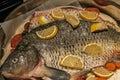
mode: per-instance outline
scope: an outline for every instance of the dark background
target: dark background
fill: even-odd
[[[8,15],[11,11],[12,11],[18,6],[23,3],[23,0],[0,0],[0,22],[3,22],[4,20]]]

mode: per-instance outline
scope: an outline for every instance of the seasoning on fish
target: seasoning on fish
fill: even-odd
[[[97,19],[98,17],[98,13],[97,12],[87,11],[80,11],[80,15],[83,20],[89,21],[93,21]]]
[[[95,67],[97,68],[93,68],[92,70],[94,74],[100,77],[107,78],[108,78],[114,74],[114,72],[110,71],[103,67]]]
[[[78,26],[80,22],[79,18],[76,16],[72,14],[65,14],[65,18],[72,26],[74,28],[78,27]]]
[[[38,18],[38,21],[40,25],[43,25],[49,23],[48,19],[44,16],[40,15]]]
[[[51,26],[48,28],[43,30],[37,31],[36,30],[36,34],[39,38],[44,39],[50,39],[56,36],[58,32],[58,30],[57,26],[53,25],[55,26]]]
[[[102,46],[98,45],[100,44],[94,43],[90,43],[88,44],[83,48],[83,52],[87,54],[88,55],[95,56],[99,55],[103,55],[103,50]]]
[[[101,31],[108,30],[107,24],[106,26],[105,23],[101,23],[103,22],[99,23],[95,23],[91,25],[90,32],[96,32]]]
[[[79,69],[83,69],[84,66],[82,58],[78,56],[74,55],[69,55],[65,56],[60,62],[60,65],[68,68]]]
[[[57,19],[61,19],[59,20],[64,19],[64,13],[62,11],[58,10],[52,10],[51,13],[52,17],[57,20]]]

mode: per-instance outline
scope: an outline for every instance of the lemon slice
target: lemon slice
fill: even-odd
[[[108,78],[114,74],[114,72],[112,72],[103,67],[99,67],[92,69],[93,73],[98,76],[101,77]]]
[[[66,21],[67,21],[71,24],[73,28],[75,28],[79,25],[80,21],[78,17],[72,14],[65,14]]]
[[[91,73],[87,73],[86,77],[92,76],[96,76],[94,74],[90,72]]]
[[[42,25],[49,23],[48,19],[45,18],[45,16],[39,16],[38,19],[39,24]]]
[[[106,30],[108,29],[107,25],[105,25],[105,24],[101,22],[102,23],[95,23],[91,25],[90,32],[94,32]]]
[[[84,66],[83,61],[81,58],[81,57],[73,55],[69,55],[65,56],[60,62],[60,65],[68,68],[79,69],[83,69]]]
[[[52,10],[51,14],[54,19],[64,19],[64,13],[61,11],[56,10]]]
[[[85,79],[87,80],[96,80],[96,79],[95,75],[90,75],[90,76]]]
[[[54,35],[55,37],[58,31],[58,27],[54,25],[55,26],[52,26],[46,29],[40,31],[36,31],[36,34],[39,38],[44,39],[50,39],[54,37]]]
[[[92,21],[97,19],[98,15],[98,13],[97,12],[89,11],[81,11],[80,14],[81,18],[88,21]]]
[[[96,43],[89,43],[91,44],[87,44],[83,49],[83,53],[84,52],[89,55],[95,56],[96,55],[102,55],[103,53],[103,48],[99,45]]]

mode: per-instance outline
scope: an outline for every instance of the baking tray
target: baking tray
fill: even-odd
[[[2,48],[5,49],[8,44],[7,44],[11,38],[15,33],[17,28],[21,25],[23,25],[24,22],[28,21],[29,17],[36,11],[44,10],[60,6],[67,6],[65,5],[81,7],[81,4],[84,3],[85,0],[84,1],[82,0],[32,0],[29,2],[27,2],[23,4],[17,8],[11,13],[8,16],[5,20],[5,22],[1,23],[0,24],[2,28],[3,33],[4,33],[3,37],[5,37],[4,41],[3,43],[5,44],[0,43],[2,44]],[[9,54],[7,54],[5,53],[1,63],[2,64]],[[101,6],[93,5],[95,4],[89,6],[94,6],[99,8]],[[119,22],[119,17],[118,19],[115,20]],[[3,39],[0,40],[3,41]],[[118,7],[117,9],[119,10]],[[113,17],[115,18],[114,15]],[[34,1],[34,5],[33,3]],[[86,7],[85,5],[84,7]],[[101,7],[100,9],[102,9]],[[9,53],[8,51],[7,53]],[[104,13],[104,10],[103,11]]]

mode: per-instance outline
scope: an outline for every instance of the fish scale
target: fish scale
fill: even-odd
[[[106,62],[104,58],[101,57],[103,56],[96,56],[98,57],[94,56],[96,57],[86,55],[83,53],[81,53],[82,50],[84,46],[90,43],[97,43],[101,45],[104,49],[105,51],[106,49],[105,47],[109,46],[113,44],[113,42],[110,42],[109,39],[113,40],[111,39],[113,33],[114,35],[114,32],[109,32],[112,34],[108,34],[110,33],[106,31],[98,33],[91,33],[90,31],[90,27],[91,23],[90,22],[82,21],[81,22],[77,29],[74,30],[74,29],[65,33],[64,31],[71,29],[72,29],[72,25],[71,27],[70,24],[68,28],[68,22],[66,26],[65,24],[63,28],[63,24],[65,23],[58,25],[59,29],[59,31],[56,37],[50,40],[46,41],[46,44],[51,47],[47,47],[47,51],[43,50],[45,51],[43,56],[47,57],[44,59],[46,60],[49,58],[44,55],[48,54],[51,56],[48,56],[53,58],[53,60],[51,61],[46,62],[47,65],[50,66],[57,68],[63,69],[63,67],[61,67],[57,64],[59,64],[59,60],[67,55],[72,54],[80,56],[85,60],[85,64],[85,68],[90,68],[101,65]],[[64,48],[64,50],[62,50],[57,46],[61,46],[60,48]],[[104,44],[108,41],[111,43],[107,43],[107,45]],[[59,43],[63,43],[64,47],[62,47],[62,45]],[[48,51],[52,50],[54,51],[50,52]],[[66,69],[67,72],[70,69]],[[106,58],[106,60],[110,60],[108,59]],[[89,62],[86,61],[87,59]],[[105,36],[108,35],[107,37]],[[79,44],[78,46],[76,45]],[[92,63],[93,65],[90,64]],[[44,43],[43,41],[42,43]],[[78,52],[77,50],[78,48]],[[52,65],[51,63],[52,61]],[[65,35],[62,35],[63,34]],[[54,47],[56,48],[53,48]],[[80,47],[82,48],[79,48]],[[51,49],[52,48],[54,49]],[[45,53],[46,52],[48,53]]]

